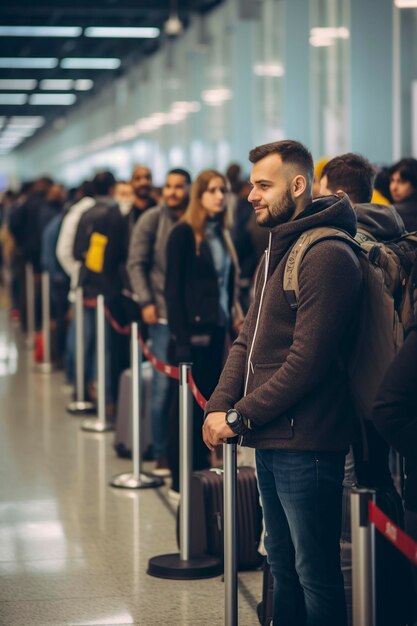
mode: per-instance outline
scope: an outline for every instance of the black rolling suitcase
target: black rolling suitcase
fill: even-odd
[[[127,369],[121,373],[119,381],[119,390],[116,417],[114,449],[119,457],[124,458],[132,458],[132,425],[131,402],[131,370]],[[142,385],[143,391],[141,421],[141,443],[142,451],[146,449],[151,443],[151,395],[152,365],[148,362],[142,363]]]
[[[223,559],[224,552],[223,541],[223,471],[219,469],[197,471],[193,473],[191,479],[190,499],[191,503],[190,540],[190,552],[192,556],[207,554]],[[250,467],[239,467],[237,477],[237,532],[238,554],[238,570],[244,570],[255,569],[261,565],[263,557],[259,554],[258,549],[262,528],[262,511],[260,506],[256,478],[254,469]]]

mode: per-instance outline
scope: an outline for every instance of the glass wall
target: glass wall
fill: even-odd
[[[417,154],[417,8],[401,9],[395,7],[392,0],[380,0],[376,3],[356,0],[226,0],[215,11],[195,19],[183,36],[165,43],[160,50],[59,123],[56,128],[45,131],[27,147],[16,152],[20,178],[28,178],[47,173],[72,186],[102,168],[111,168],[121,179],[129,176],[134,163],[145,162],[153,169],[156,183],[161,184],[168,167],[187,167],[193,174],[208,166],[224,169],[231,161],[240,162],[248,172],[247,153],[253,146],[288,136],[306,142],[316,159],[350,150],[360,151],[374,161],[389,162],[401,154]]]

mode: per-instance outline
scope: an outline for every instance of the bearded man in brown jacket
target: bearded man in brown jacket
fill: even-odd
[[[309,250],[300,265],[298,306],[295,310],[290,307],[283,289],[284,268],[293,245],[305,230],[326,226],[341,229],[353,236],[356,232],[356,217],[347,197],[330,196],[312,201],[313,164],[310,152],[299,142],[281,141],[254,148],[248,156],[253,165],[251,177],[252,190],[249,196],[259,225],[270,229],[269,245],[259,269],[254,301],[239,335],[232,348],[218,385],[207,405],[202,437],[211,450],[227,438],[239,435],[241,445],[256,448],[257,471],[266,528],[266,549],[274,580],[274,623],[289,626],[346,626],[346,610],[339,548],[344,461],[351,437],[351,411],[346,376],[342,364],[352,338],[351,329],[362,280],[360,265],[355,253],[346,242],[338,240],[322,240]]]

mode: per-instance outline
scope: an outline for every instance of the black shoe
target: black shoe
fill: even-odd
[[[145,461],[151,461],[155,460],[153,451],[153,447],[152,444],[149,444],[147,448],[143,451],[142,456],[142,460]]]
[[[264,623],[264,617],[263,612],[264,614],[263,607],[263,602],[259,602],[257,605],[256,609],[259,622],[262,626]]]

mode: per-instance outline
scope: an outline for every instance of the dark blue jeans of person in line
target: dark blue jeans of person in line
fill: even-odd
[[[346,626],[346,606],[340,560],[340,542],[342,507],[342,488],[345,454],[335,452],[305,452],[274,450],[256,450],[257,473],[266,529],[265,546],[274,581],[274,625],[281,626]]]
[[[156,460],[167,457],[168,424],[170,380],[166,375],[161,373],[154,369],[153,373],[151,389],[151,422],[153,453]],[[171,334],[167,325],[158,323],[154,324],[148,326],[148,334],[150,341],[149,347],[152,353],[160,360],[167,363],[168,359],[168,348],[171,338]]]

